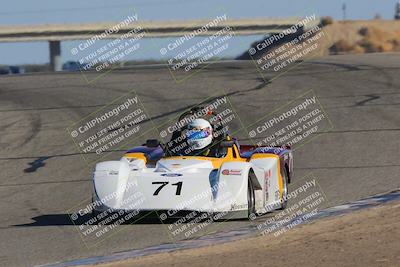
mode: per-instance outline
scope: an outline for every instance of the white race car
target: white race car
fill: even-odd
[[[287,186],[292,177],[293,163],[292,152],[289,147],[261,147],[250,145],[241,145],[228,135],[224,135],[216,141],[214,147],[223,152],[216,155],[186,155],[171,149],[171,145],[163,144],[156,140],[148,140],[144,145],[128,150],[119,161],[109,161],[98,163],[95,168],[93,179],[94,186],[93,205],[93,210],[95,214],[106,212],[149,212],[153,211],[162,212],[172,217],[179,217],[184,212],[224,213],[224,218],[247,218],[276,209],[284,209],[286,205]],[[183,127],[173,134],[173,138],[180,137],[185,130]],[[193,112],[192,110],[183,114],[179,120]]]

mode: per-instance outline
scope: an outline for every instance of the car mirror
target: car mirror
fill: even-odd
[[[149,147],[158,147],[160,144],[159,140],[155,139],[150,139],[146,140],[146,146]]]

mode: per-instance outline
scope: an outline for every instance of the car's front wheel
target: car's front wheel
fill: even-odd
[[[254,187],[251,179],[249,175],[248,182],[248,218],[251,219],[255,216],[255,198]]]
[[[284,210],[286,208],[287,204],[288,186],[288,176],[286,168],[283,168],[282,173],[282,180],[283,186],[282,190],[281,205],[280,210]]]

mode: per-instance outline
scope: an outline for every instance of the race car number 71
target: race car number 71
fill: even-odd
[[[152,182],[152,184],[158,184],[160,185],[153,194],[154,195],[158,195],[159,193],[162,189],[163,188],[168,184],[170,183],[168,182]],[[176,194],[174,195],[180,195],[181,193],[182,186],[183,182],[176,182],[178,183],[170,184],[175,186],[177,187],[176,190]]]

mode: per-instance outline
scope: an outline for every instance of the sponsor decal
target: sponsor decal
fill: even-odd
[[[280,194],[279,190],[276,190],[275,193],[275,201],[278,201],[280,198]]]
[[[236,210],[240,210],[247,209],[248,208],[248,204],[240,204],[242,205],[235,204],[231,204],[231,206],[230,210],[232,211]]]
[[[265,180],[268,180],[272,175],[272,174],[271,170],[267,170],[265,173],[265,177],[264,175]]]
[[[168,177],[177,177],[182,176],[182,174],[174,173],[163,173],[165,174],[161,174],[161,176]]]
[[[266,171],[264,175],[265,187],[265,200],[267,203],[269,196],[269,191],[270,179],[268,179],[272,176],[272,172],[270,169]]]
[[[222,170],[222,174],[225,175],[238,175],[240,176],[242,174],[242,170],[237,170],[233,169],[229,170],[230,169],[224,169],[226,170]]]
[[[177,168],[181,166],[181,164],[173,164],[171,165],[173,168]]]

